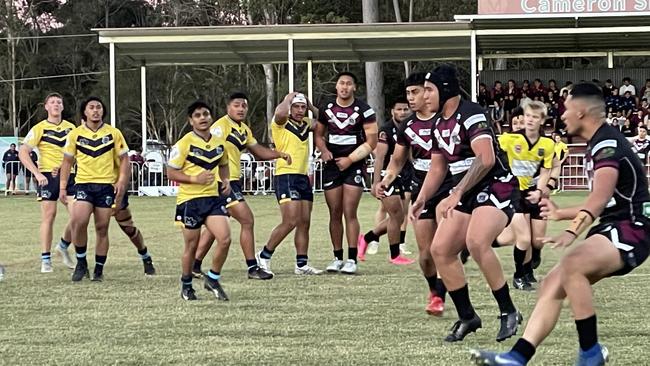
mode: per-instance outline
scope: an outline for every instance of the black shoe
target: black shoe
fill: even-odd
[[[525,277],[516,277],[514,278],[513,279],[513,287],[518,290],[527,291],[534,291],[535,289],[530,282],[529,283]]]
[[[103,280],[103,272],[94,272],[91,281],[96,282],[102,282]]]
[[[144,271],[145,275],[150,276],[154,276],[156,273],[155,266],[154,268],[153,262],[151,257],[149,257],[143,260]]]
[[[469,257],[470,257],[470,253],[469,253],[468,249],[463,249],[463,250],[460,254],[460,259],[463,265],[467,262]]]
[[[213,294],[217,300],[228,301],[229,301],[229,299],[227,295],[223,289],[218,281],[206,277],[205,281],[204,282],[204,288],[209,291],[213,293]]]
[[[88,269],[87,262],[83,261],[77,261],[77,265],[76,263],[75,269],[72,275],[72,280],[73,282],[77,282],[81,281],[84,277],[89,278],[89,273]]]
[[[523,279],[530,284],[534,284],[538,283],[538,282],[533,273],[528,273],[524,275]]]
[[[503,314],[499,316],[500,322],[500,329],[498,333],[496,338],[497,342],[501,342],[517,334],[518,326],[523,322],[523,317],[520,312],[516,311],[507,314]]]
[[[195,292],[193,288],[191,287],[183,287],[181,293],[181,298],[184,300],[189,301],[198,300],[195,294]]]
[[[273,278],[273,274],[270,273],[266,271],[258,266],[249,269],[248,272],[248,278],[250,279],[269,280]]]
[[[450,330],[452,332],[443,339],[447,342],[454,342],[461,341],[469,334],[476,331],[477,329],[482,328],[482,322],[480,318],[476,313],[473,318],[468,320],[459,320],[454,324]]]

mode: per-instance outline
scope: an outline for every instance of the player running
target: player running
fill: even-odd
[[[365,160],[376,147],[378,129],[374,110],[364,102],[354,97],[358,78],[350,72],[340,72],[336,78],[336,100],[325,103],[320,110],[318,122],[315,127],[315,144],[321,152],[321,158],[325,163],[322,174],[323,186],[330,216],[329,230],[333,248],[334,259],[325,269],[332,273],[355,274],[357,270],[358,239],[360,230],[357,212],[364,186]],[[343,217],[345,217],[345,230],[348,246],[348,259],[343,261]]]
[[[108,230],[111,217],[116,207],[120,207],[125,193],[129,177],[128,147],[121,132],[117,129],[103,122],[107,112],[104,104],[98,97],[90,97],[80,104],[80,112],[83,124],[69,132],[64,150],[64,158],[59,172],[60,178],[60,186],[59,199],[67,203],[67,189],[72,165],[76,162],[77,172],[75,179],[75,202],[72,208],[71,217],[73,226],[72,239],[76,252],[77,262],[72,278],[72,282],[77,282],[88,276],[88,266],[86,256],[88,236],[87,229],[91,214],[93,215],[96,234],[95,265],[92,281],[103,281],[103,270],[107,257],[109,246]],[[119,162],[119,170],[114,169],[115,160]]]
[[[608,358],[608,350],[598,342],[597,321],[593,301],[592,285],[607,277],[626,275],[643,263],[650,253],[650,198],[644,167],[629,147],[629,141],[616,129],[605,122],[605,104],[601,89],[593,83],[581,83],[574,86],[565,104],[566,110],[562,117],[570,134],[588,140],[586,155],[588,174],[592,182],[592,190],[582,205],[568,208],[558,208],[551,200],[542,200],[542,215],[552,220],[572,220],[570,226],[558,236],[544,239],[545,243],[560,248],[569,247],[598,217],[600,222],[588,231],[586,239],[571,249],[545,278],[542,284],[538,300],[523,335],[509,352],[499,354],[487,351],[472,350],[472,357],[480,365],[526,365],[534,355],[536,349],[556,326],[565,297],[569,300],[577,330],[580,348],[576,365],[583,366],[604,365]]]
[[[215,251],[211,268],[205,276],[204,287],[219,300],[228,301],[228,297],[220,284],[221,270],[228,254],[231,238],[225,199],[230,192],[228,158],[224,140],[218,138],[210,133],[210,126],[212,122],[211,111],[208,105],[201,101],[196,101],[187,108],[188,122],[192,127],[192,131],[183,136],[174,146],[171,151],[167,169],[168,177],[180,184],[176,209],[175,221],[183,226],[184,248],[182,259],[181,298],[188,301],[197,300],[192,284],[192,267],[201,234],[201,226],[205,225],[207,229],[217,241],[217,247]],[[218,174],[220,178],[220,183],[215,182]]]
[[[37,199],[40,203],[41,211],[41,220],[39,232],[41,247],[41,273],[47,273],[52,272],[51,251],[53,235],[53,226],[56,216],[59,197],[59,185],[60,181],[58,175],[63,159],[63,150],[68,134],[75,128],[74,124],[62,119],[62,112],[64,108],[62,96],[56,92],[47,95],[44,101],[44,107],[47,112],[47,118],[34,126],[28,133],[24,140],[19,152],[19,156],[22,163],[34,176],[37,187]],[[72,225],[69,218],[58,244],[55,249],[61,256],[64,265],[72,270],[76,266],[67,251],[72,240]],[[74,174],[71,173],[67,182],[66,192],[69,196],[74,196]],[[40,153],[40,162],[38,166],[32,161],[30,155],[36,147]],[[70,214],[73,205],[72,200],[68,200],[67,210]]]
[[[318,111],[303,93],[294,93],[287,94],[282,102],[277,106],[271,124],[271,131],[273,140],[277,149],[289,153],[292,158],[291,165],[280,158],[276,162],[274,184],[276,197],[280,206],[282,219],[279,225],[275,227],[271,233],[267,243],[258,255],[257,259],[261,268],[272,274],[271,267],[271,259],[274,252],[277,247],[291,231],[295,229],[294,240],[296,251],[296,262],[294,273],[298,275],[318,275],[323,271],[308,265],[309,232],[313,202],[313,190],[308,176],[309,150],[309,134],[312,129],[312,120],[306,116],[307,110],[311,110],[314,116],[318,117]]]
[[[519,193],[516,180],[509,170],[505,158],[496,145],[494,134],[489,125],[483,109],[477,104],[461,100],[459,83],[455,67],[445,65],[437,68],[426,76],[424,97],[430,110],[437,111],[434,121],[430,166],[418,198],[411,207],[411,214],[414,218],[423,210],[426,202],[442,185],[448,170],[452,173],[453,188],[448,196],[437,205],[437,215],[442,218],[433,240],[432,252],[434,261],[458,312],[459,320],[455,323],[445,341],[450,342],[462,341],[466,335],[482,327],[482,323],[470,301],[468,287],[458,255],[465,245],[483,273],[499,306],[500,328],[496,338],[499,342],[515,335],[522,317],[513,304],[500,263],[491,246],[495,238],[508,224],[518,203]]]

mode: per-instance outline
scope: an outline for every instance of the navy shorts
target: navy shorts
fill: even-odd
[[[419,219],[427,220],[436,220],[436,208],[439,203],[444,199],[448,197],[450,192],[453,187],[453,182],[450,180],[444,180],[442,184],[432,198],[426,201],[425,205],[420,215],[419,214]],[[413,178],[412,185],[412,192],[411,201],[412,203],[416,200],[420,193],[421,186],[423,182]]]
[[[628,220],[613,222],[601,222],[590,229],[586,237],[588,237],[599,234],[608,238],[619,251],[621,258],[624,263],[624,267],[618,271],[614,272],[609,276],[621,276],[630,272],[643,263],[647,258],[650,252],[650,220],[644,220],[641,222],[633,222]]]
[[[297,174],[284,174],[280,175],[276,175],[274,179],[275,193],[277,199],[280,204],[291,201],[295,201],[304,200],[313,202],[313,193],[311,184],[307,175]]]
[[[527,200],[526,198],[530,192],[534,192],[537,188],[535,187],[528,189],[524,191],[520,191],[520,195],[519,206],[515,213],[529,214],[531,219],[538,220],[543,220],[540,208],[538,204],[534,204]]]
[[[333,159],[330,161],[325,163],[322,174],[323,187],[325,191],[336,188],[345,184],[365,188],[366,167],[364,161],[354,163],[347,169],[341,172]]]
[[[241,202],[245,201],[242,191],[241,181],[230,181],[230,185],[231,191],[229,195],[225,197],[225,208],[229,208]],[[219,189],[221,189],[221,184],[219,184]]]
[[[75,201],[83,201],[91,203],[96,208],[112,208],[114,204],[115,198],[114,188],[112,184],[79,183],[75,185]]]
[[[495,207],[503,211],[507,216],[509,224],[515,212],[519,209],[520,197],[520,193],[517,178],[510,173],[506,176],[502,177],[489,178],[485,179],[473,189],[463,195],[456,210],[464,213],[471,214],[476,208],[484,206],[490,206]]]
[[[48,182],[45,186],[37,186],[37,201],[56,201],[59,199],[60,183],[60,176],[52,177],[52,172],[45,172],[41,173],[46,177]],[[69,178],[67,183],[66,192],[68,196],[75,196],[75,179],[74,174],[70,174]]]
[[[177,205],[176,208],[175,221],[183,226],[187,229],[199,229],[205,222],[208,216],[228,216],[224,197],[216,196],[204,197],[194,198]]]

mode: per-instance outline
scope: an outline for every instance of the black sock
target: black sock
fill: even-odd
[[[406,233],[406,231],[400,231],[400,243],[405,243]]]
[[[376,234],[371,230],[372,231],[370,231],[364,235],[364,240],[368,243],[372,242],[373,241],[379,241],[379,236]]]
[[[338,260],[343,260],[343,249],[339,249],[337,250],[333,250],[334,257]]]
[[[446,287],[442,279],[440,278],[437,279],[436,291],[438,295],[443,301],[444,304],[447,292],[447,291]]]
[[[513,256],[515,267],[515,271],[514,276],[515,278],[519,278],[523,277],[525,273],[523,270],[523,266],[526,254],[526,250],[522,250],[520,249],[515,245],[513,248]]]
[[[296,263],[297,267],[302,267],[308,264],[308,256],[306,255],[297,255],[296,258]]]
[[[524,275],[530,274],[531,276],[533,273],[532,260],[528,262],[523,264],[523,271]]]
[[[491,291],[498,304],[501,314],[508,314],[517,311],[515,307],[510,296],[507,281],[503,287],[495,291]]]
[[[575,320],[575,322],[578,333],[580,347],[582,351],[586,351],[590,349],[598,342],[597,327],[597,319],[595,314],[587,318],[580,320]]]
[[[95,266],[94,273],[98,274],[102,274],[105,263],[107,259],[107,256],[103,256],[97,255],[95,257]]]
[[[202,260],[196,259],[195,258],[193,265],[193,271],[196,272],[201,272]]]
[[[436,295],[438,295],[437,290],[437,284],[438,280],[436,275],[432,275],[434,276],[428,276],[430,277],[425,276],[425,278],[428,284],[430,292]]]
[[[519,338],[515,344],[510,351],[515,351],[525,358],[526,362],[530,361],[534,355],[536,350],[534,345],[522,338]]]
[[[192,287],[192,282],[193,278],[192,275],[182,275],[181,278],[182,287],[183,289]]]
[[[271,259],[274,252],[274,250],[271,250],[264,246],[260,254],[260,257],[264,259]]]
[[[497,240],[496,238],[491,245],[492,248],[497,248],[501,247],[501,245]]]
[[[400,244],[399,243],[397,244],[391,244],[389,245],[390,255],[391,259],[394,259],[400,255],[400,247],[399,249]]]
[[[75,245],[75,250],[76,254],[77,262],[86,263],[87,263],[86,253],[87,249],[86,245],[82,247],[78,246]]]
[[[357,258],[358,250],[355,246],[355,248],[349,248],[348,251],[348,259],[351,259],[355,261],[356,264],[357,262]]]
[[[138,250],[138,254],[140,255],[142,260],[146,260],[146,259],[150,258],[147,247],[145,246],[142,250]]]
[[[457,311],[458,315],[461,320],[469,320],[473,318],[475,314],[475,311],[470,301],[467,283],[465,286],[457,290],[449,291],[449,294],[453,301]]]
[[[42,252],[41,257],[42,261],[46,262],[50,262],[51,260],[51,253],[49,252]]]
[[[255,259],[246,259],[246,265],[249,271],[257,267],[258,265],[257,260]]]
[[[65,238],[60,238],[60,242],[59,244],[63,249],[67,249],[70,246],[71,242],[64,239]]]
[[[541,260],[541,249],[540,249],[533,247],[532,250],[532,259],[533,261],[537,261]]]

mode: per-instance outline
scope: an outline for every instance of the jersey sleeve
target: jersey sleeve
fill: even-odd
[[[76,144],[77,136],[78,134],[76,129],[73,129],[67,136],[66,143],[64,146],[63,150],[64,154],[65,155],[73,157],[76,155],[77,147],[76,149]]]
[[[38,145],[41,139],[42,135],[42,129],[38,126],[40,125],[35,125],[37,126],[32,127],[23,141],[23,143],[27,145],[32,148],[36,148]]]
[[[364,105],[362,111],[360,111],[363,118],[363,124],[376,123],[376,114],[373,108],[368,105]]]
[[[246,130],[247,135],[247,139],[246,144],[248,146],[252,145],[256,145],[258,142],[254,136],[253,135],[252,131],[248,125],[244,125]]]
[[[225,127],[222,123],[222,119],[220,119],[215,122],[214,122],[210,128],[210,130],[211,134],[217,137],[217,138],[224,139],[227,134]]]
[[[176,143],[172,148],[170,152],[169,160],[167,161],[167,165],[172,168],[178,170],[182,169],[188,154],[188,150],[183,143],[182,139]]]
[[[379,131],[378,138],[378,142],[386,144],[388,143],[388,139],[391,138],[390,134],[387,128],[386,127],[382,127]]]
[[[502,133],[498,138],[499,147],[505,152],[509,152],[512,140],[509,133]]]
[[[317,121],[322,124],[327,125],[328,123],[328,117],[326,111],[329,110],[328,103],[325,103],[319,107],[319,114],[318,119]]]
[[[594,144],[591,154],[593,162],[593,170],[595,171],[604,167],[611,167],[615,169],[619,169],[619,158],[620,160],[619,152],[616,150],[620,148],[618,141],[613,138],[605,138]]]
[[[222,146],[223,150],[223,154],[219,160],[218,165],[221,166],[228,165],[229,163],[229,158],[228,151],[224,148],[226,147]]]
[[[469,113],[468,117],[463,120],[463,126],[467,132],[469,137],[470,141],[472,141],[479,137],[484,136],[492,137],[492,131],[489,124],[485,113],[481,110],[482,111],[474,111],[473,113]]]
[[[129,148],[123,135],[120,130],[116,130],[114,133],[115,145],[115,151],[118,157],[119,156],[123,156],[123,155],[128,153],[129,149]]]

